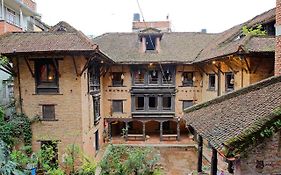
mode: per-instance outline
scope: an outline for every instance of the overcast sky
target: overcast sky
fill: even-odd
[[[188,32],[201,31],[201,29],[206,28],[208,32],[212,33],[221,32],[233,26],[246,21],[263,12],[275,7],[275,0],[139,0],[140,5],[144,15],[145,21],[166,20],[166,16],[169,15],[169,18],[172,23],[172,30],[178,32],[186,31]],[[36,0],[38,13],[42,15],[42,20],[49,25],[54,25],[60,21],[65,21],[86,34],[97,36],[107,32],[131,32],[133,13],[140,13],[137,3],[137,0],[58,0]]]

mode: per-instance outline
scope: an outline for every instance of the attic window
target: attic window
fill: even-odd
[[[61,31],[66,32],[67,30],[64,26],[60,26],[57,31]]]
[[[147,35],[149,36],[145,36],[145,39],[146,51],[156,50],[156,36]]]

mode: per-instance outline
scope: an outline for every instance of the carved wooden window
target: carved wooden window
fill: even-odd
[[[55,120],[55,105],[42,105],[42,119],[45,120]]]
[[[134,84],[145,84],[145,71],[140,69],[134,72]]]
[[[149,77],[149,84],[158,84],[158,82],[159,76],[157,75],[159,75],[157,70],[150,70],[149,73],[148,77],[149,75],[148,79]]]
[[[56,65],[58,65],[58,62],[51,59],[41,59],[36,61],[35,60],[35,65],[36,83],[36,92],[39,93],[47,93],[49,92],[58,93],[59,89],[58,82],[58,73],[56,69]]]
[[[93,103],[94,117],[94,123],[97,124],[98,124],[98,123],[100,119],[100,98],[98,96],[94,96],[93,99]]]
[[[164,69],[163,72],[162,83],[165,84],[172,84],[173,80],[172,82],[172,73],[170,69],[168,68],[166,69]]]
[[[138,110],[144,110],[144,103],[145,105],[144,100],[144,96],[136,96],[135,99],[135,109]]]
[[[151,96],[149,97],[148,98],[149,110],[156,110],[158,106],[158,100],[157,96]]]
[[[172,106],[172,100],[171,96],[163,96],[162,100],[163,110],[171,110]]]

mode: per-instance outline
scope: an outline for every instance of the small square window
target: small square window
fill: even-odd
[[[215,81],[216,83],[215,78],[215,74],[209,74],[209,88],[208,86],[209,90],[215,90]]]
[[[42,105],[42,119],[45,120],[55,120],[55,105]]]
[[[184,100],[183,103],[183,110],[193,105],[193,101],[191,100]]]
[[[144,110],[144,97],[142,96],[136,96],[135,99],[135,106],[136,110]]]
[[[113,100],[112,103],[112,112],[115,113],[123,113],[123,101],[121,100]]]
[[[113,72],[112,75],[112,86],[123,86],[123,80],[124,76],[122,72]]]
[[[184,86],[188,86],[192,87],[194,82],[193,81],[193,72],[183,72],[182,77],[182,85]]]
[[[227,72],[229,73],[225,73],[225,81],[226,91],[233,91],[234,89],[234,74],[231,72]]]
[[[149,109],[152,110],[156,110],[158,105],[158,101],[156,100],[159,99],[155,96],[151,96],[150,98],[149,96]]]
[[[172,105],[171,101],[171,97],[169,96],[164,96],[163,99],[162,104],[163,102],[163,109],[166,110],[171,110]]]

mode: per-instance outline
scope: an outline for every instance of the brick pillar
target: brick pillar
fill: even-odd
[[[275,75],[281,75],[281,0],[276,0],[276,41],[275,58]]]

